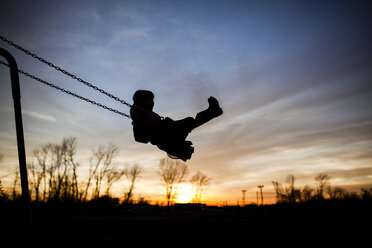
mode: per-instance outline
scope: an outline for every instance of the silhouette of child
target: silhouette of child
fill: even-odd
[[[163,118],[153,111],[154,103],[154,95],[151,91],[145,90],[139,90],[134,93],[133,99],[134,103],[130,110],[132,121],[134,137],[137,142],[145,143],[149,142],[167,153],[172,158],[178,158],[186,162],[187,160],[191,158],[194,149],[191,142],[186,140],[189,133],[194,129],[204,124],[212,119],[222,115],[223,111],[216,98],[212,97],[208,98],[209,107],[205,110],[198,113],[195,118],[191,117],[187,117],[183,119],[175,121],[168,117]]]

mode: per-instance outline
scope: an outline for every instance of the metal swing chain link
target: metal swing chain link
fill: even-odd
[[[81,83],[85,84],[86,86],[90,87],[111,98],[129,107],[133,106],[132,105],[121,99],[115,96],[84,80],[80,78],[73,74],[72,74],[65,70],[42,58],[18,45],[2,36],[0,36],[0,40],[4,41],[5,42],[19,50],[29,55],[43,63],[51,67],[76,80]]]
[[[18,72],[26,76],[44,84],[51,87],[56,89],[64,93],[66,93],[82,100],[100,107],[107,110],[126,117],[130,119],[132,118],[129,115],[112,108],[106,106],[100,103],[89,99],[84,97],[65,89],[46,81],[37,77],[22,70],[18,69]],[[6,63],[0,60],[0,64],[2,64],[8,67],[10,66]]]

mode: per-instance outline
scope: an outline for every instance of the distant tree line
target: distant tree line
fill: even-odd
[[[113,163],[119,152],[118,146],[111,144],[104,146],[100,146],[94,150],[89,158],[89,171],[86,178],[80,178],[78,171],[81,165],[76,159],[77,149],[77,137],[63,138],[62,143],[48,143],[33,151],[33,157],[27,165],[28,169],[29,187],[31,198],[35,201],[40,202],[44,202],[56,200],[61,201],[85,201],[93,199],[97,199],[103,196],[110,196],[110,191],[113,185],[124,177],[129,186],[125,191],[123,195],[124,201],[129,202],[132,200],[133,192],[135,183],[141,171],[141,167],[137,164],[131,165],[125,165],[120,168],[116,168]],[[17,189],[19,185],[19,170],[16,168],[13,180],[12,192],[10,194],[12,199],[16,199],[18,194]],[[0,196],[4,199],[9,199],[9,193],[6,193],[0,179]]]
[[[59,143],[49,143],[33,150],[33,156],[28,165],[29,188],[32,199],[38,202],[57,201],[69,201],[82,202],[98,199],[103,196],[110,197],[110,192],[114,184],[120,181],[126,182],[122,189],[122,195],[123,203],[130,204],[133,200],[135,185],[143,168],[137,164],[129,165],[123,162],[118,166],[113,162],[119,153],[118,146],[111,144],[100,146],[92,152],[88,159],[90,165],[83,178],[78,171],[82,165],[76,160],[77,150],[77,137],[69,137],[64,139]],[[275,191],[277,203],[290,203],[329,199],[372,199],[372,189],[366,189],[362,188],[360,193],[350,192],[340,187],[331,187],[329,182],[330,178],[327,174],[321,173],[314,177],[315,185],[314,189],[307,185],[301,188],[295,187],[295,176],[288,174],[283,185],[277,181],[272,181]],[[163,184],[168,207],[177,199],[180,183],[188,182],[192,185],[193,195],[192,203],[201,203],[207,187],[212,179],[199,171],[188,180],[185,179],[188,173],[188,166],[180,161],[167,158],[159,160],[158,174]],[[20,182],[18,167],[14,172],[11,190],[5,190],[0,177],[0,199],[16,199],[19,194],[18,190]],[[0,153],[0,161],[4,156]]]
[[[315,188],[311,188],[310,186],[306,185],[302,188],[295,187],[295,176],[289,175],[286,177],[284,186],[277,181],[272,181],[275,190],[276,198],[277,203],[286,203],[305,202],[315,200],[320,200],[329,199],[334,200],[357,199],[372,199],[372,188],[368,189],[362,188],[360,194],[358,194],[355,192],[350,192],[345,189],[341,187],[331,187],[329,181],[331,177],[324,173],[319,173],[314,178],[315,184]]]
[[[89,169],[82,178],[82,173],[78,173],[81,168],[81,163],[76,160],[78,143],[76,137],[63,138],[60,143],[50,143],[43,145],[38,148],[33,150],[32,157],[27,165],[28,169],[29,187],[30,193],[32,200],[37,202],[60,201],[66,201],[85,202],[91,200],[96,200],[103,196],[107,197],[111,197],[111,190],[113,185],[120,181],[125,181],[126,187],[123,188],[122,198],[122,202],[126,204],[132,204],[135,186],[143,167],[137,164],[130,165],[120,162],[121,165],[117,166],[113,162],[119,153],[119,149],[116,145],[110,144],[106,146],[100,146],[92,152],[88,159],[89,163]],[[159,161],[159,165],[158,174],[164,185],[165,192],[165,196],[168,206],[174,202],[178,195],[177,191],[180,184],[186,182],[185,177],[188,172],[188,168],[186,164],[176,160],[165,158]],[[196,203],[200,203],[204,194],[206,186],[209,185],[211,179],[199,171],[188,180],[193,187],[193,197],[192,202]],[[6,192],[0,179],[0,199],[16,199],[20,194],[19,190],[20,182],[18,166],[14,173],[12,186],[10,191]],[[4,157],[0,153],[0,160]]]

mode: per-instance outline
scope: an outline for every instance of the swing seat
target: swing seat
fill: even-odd
[[[192,146],[192,142],[187,140],[180,143],[175,143],[167,145],[163,145],[157,144],[158,148],[166,152],[169,157],[173,159],[180,159],[184,161],[185,162],[190,159],[191,159],[191,157],[194,152],[194,147]]]

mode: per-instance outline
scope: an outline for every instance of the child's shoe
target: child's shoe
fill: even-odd
[[[213,116],[213,118],[217,117],[223,114],[223,111],[219,104],[218,100],[215,98],[211,96],[208,100],[209,106],[207,110],[209,110],[211,112],[211,116]]]
[[[223,110],[222,109],[219,105],[219,103],[216,98],[215,98],[211,96],[208,100],[209,106],[207,109],[198,113],[195,118],[196,122],[196,126],[200,126],[214,118],[215,118],[223,114]]]

